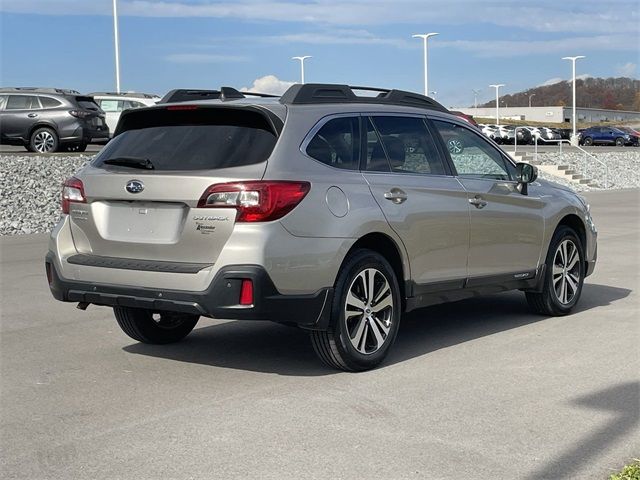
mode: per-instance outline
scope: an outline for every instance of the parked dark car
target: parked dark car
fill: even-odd
[[[20,145],[33,152],[48,153],[61,150],[76,151],[84,151],[89,143],[96,140],[105,140],[109,138],[109,130],[105,120],[105,114],[90,96],[85,96],[76,91],[53,88],[1,88],[0,93],[0,144]]]
[[[570,128],[556,128],[555,131],[560,135],[561,139],[568,140],[570,140],[572,135],[572,129]]]
[[[611,127],[592,127],[584,130],[581,134],[579,142],[582,145],[588,146],[593,145],[614,145],[618,146],[631,145],[638,145],[638,138],[627,133],[617,128]]]
[[[450,113],[459,117],[466,121],[477,128],[480,128],[478,124],[475,120],[473,116],[459,111],[450,111]]]
[[[636,137],[635,138],[631,138],[631,144],[635,146],[640,146],[640,131],[634,129],[629,127],[619,127],[620,130],[628,134],[632,137]]]

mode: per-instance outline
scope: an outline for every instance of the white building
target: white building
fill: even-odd
[[[567,106],[555,106],[545,107],[541,106],[531,107],[507,107],[501,106],[499,110],[500,118],[506,120],[526,120],[538,122],[555,123],[571,122],[572,108]],[[604,109],[576,107],[576,111],[579,122],[591,122],[612,121],[612,122],[633,120],[640,121],[640,112],[636,111],[608,110]],[[477,108],[469,107],[452,107],[451,110],[460,111],[475,117],[490,118],[495,118],[496,111],[495,107],[481,107]]]

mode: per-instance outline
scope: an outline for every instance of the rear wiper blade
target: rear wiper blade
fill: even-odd
[[[116,157],[108,159],[103,162],[104,164],[122,166],[134,168],[145,169],[153,169],[155,168],[152,162],[148,158],[136,157]]]

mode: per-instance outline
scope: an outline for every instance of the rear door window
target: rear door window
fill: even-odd
[[[103,168],[122,168],[103,164],[108,159],[131,157],[150,161],[156,170],[208,170],[242,166],[264,162],[268,159],[277,141],[277,137],[266,117],[260,113],[255,111],[226,108],[202,108],[191,110],[154,109],[133,111],[122,116],[119,126],[122,133],[117,134],[94,160],[94,165]]]
[[[41,109],[40,104],[37,97],[29,95],[10,95],[7,102],[6,110],[24,110]]]
[[[445,167],[432,136],[426,127],[423,119],[415,117],[385,116],[375,116],[372,120],[378,132],[392,172],[403,173],[441,175],[445,175]]]
[[[327,165],[337,168],[355,170],[359,169],[360,146],[359,121],[359,117],[341,117],[328,120],[313,137],[306,147],[306,153],[311,157]]]

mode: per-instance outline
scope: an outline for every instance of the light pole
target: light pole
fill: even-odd
[[[531,101],[532,97],[536,95],[534,92],[532,95],[531,93],[528,97],[529,108],[531,108],[532,104]]]
[[[411,37],[416,38],[422,38],[423,40],[424,49],[423,53],[424,59],[424,92],[425,96],[429,96],[428,81],[428,52],[427,54],[428,46],[428,39],[439,34],[440,33],[429,33],[427,34],[416,34]]]
[[[499,88],[505,86],[505,84],[493,84],[488,86],[496,89],[496,125],[499,125]]]
[[[300,61],[301,71],[301,84],[305,84],[304,67],[304,60],[310,58],[312,58],[312,56],[295,56],[297,57],[292,57],[293,60],[298,60]]]
[[[117,0],[113,0],[113,11],[114,33],[115,59],[116,81],[116,92],[120,94],[120,77],[119,54],[119,37],[118,28],[117,5]]]
[[[474,107],[477,111],[477,97],[481,90],[477,89],[472,89],[472,91],[474,94]]]
[[[572,136],[571,141],[572,143],[576,142],[577,127],[576,108],[576,60],[586,58],[585,56],[575,56],[573,57],[563,57],[562,60],[570,60],[572,63],[572,96],[573,100],[572,115],[572,120],[573,124],[572,129]]]

